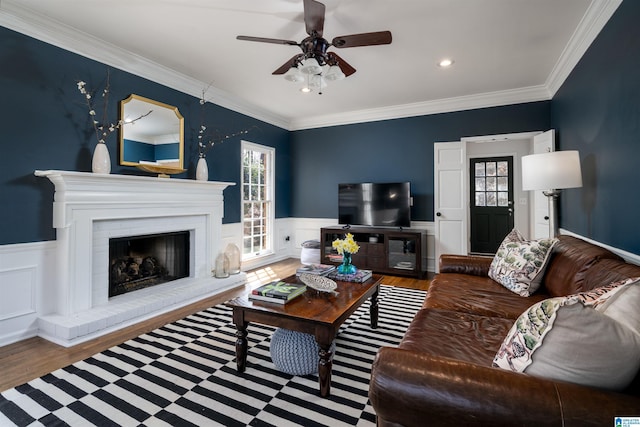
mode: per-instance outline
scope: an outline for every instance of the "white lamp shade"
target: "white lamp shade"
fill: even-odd
[[[345,78],[345,74],[342,71],[339,66],[335,65],[331,66],[329,69],[324,77],[325,77],[326,80],[331,81],[336,81],[341,80]]]
[[[313,77],[312,75],[309,81],[309,87],[313,88],[314,89],[322,89],[326,88],[327,85],[325,80],[322,76],[318,75],[314,75]]]
[[[314,58],[306,58],[302,63],[300,70],[302,73],[312,75],[320,74],[322,72],[322,68],[319,64],[317,60]]]
[[[524,191],[531,190],[550,190],[582,187],[582,179],[579,154],[578,151],[570,151],[560,151],[529,155],[522,157],[522,185]]]
[[[300,82],[304,81],[304,77],[296,67],[292,67],[283,76],[285,80],[292,82]]]

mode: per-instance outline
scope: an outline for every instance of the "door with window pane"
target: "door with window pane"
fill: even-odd
[[[513,201],[513,157],[500,157],[498,158],[479,158],[470,160],[470,193],[471,199],[470,204],[471,252],[479,254],[494,254],[504,238],[514,228]]]

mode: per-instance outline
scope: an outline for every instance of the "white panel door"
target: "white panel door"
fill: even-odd
[[[467,211],[467,188],[466,143],[458,142],[434,143],[434,199],[436,244],[435,259],[436,272],[439,272],[439,258],[441,254],[468,254]]]
[[[549,238],[550,234],[550,222],[554,222],[555,213],[552,206],[550,209],[548,198],[542,192],[542,190],[535,190],[533,193],[531,210],[533,220],[532,222],[531,239]],[[538,154],[555,151],[555,130],[552,129],[533,137],[533,154]],[[551,224],[552,228],[555,225]]]

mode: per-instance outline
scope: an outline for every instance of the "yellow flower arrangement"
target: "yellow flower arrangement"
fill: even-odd
[[[357,253],[359,249],[359,245],[355,242],[352,233],[347,233],[344,239],[337,239],[332,242],[332,247],[337,250],[338,254],[348,253],[353,254]]]

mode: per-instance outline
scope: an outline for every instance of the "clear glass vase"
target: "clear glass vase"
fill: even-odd
[[[343,260],[342,264],[338,266],[338,273],[343,274],[355,274],[357,270],[355,266],[352,263],[352,254],[348,252],[344,251],[346,252],[343,252]]]

